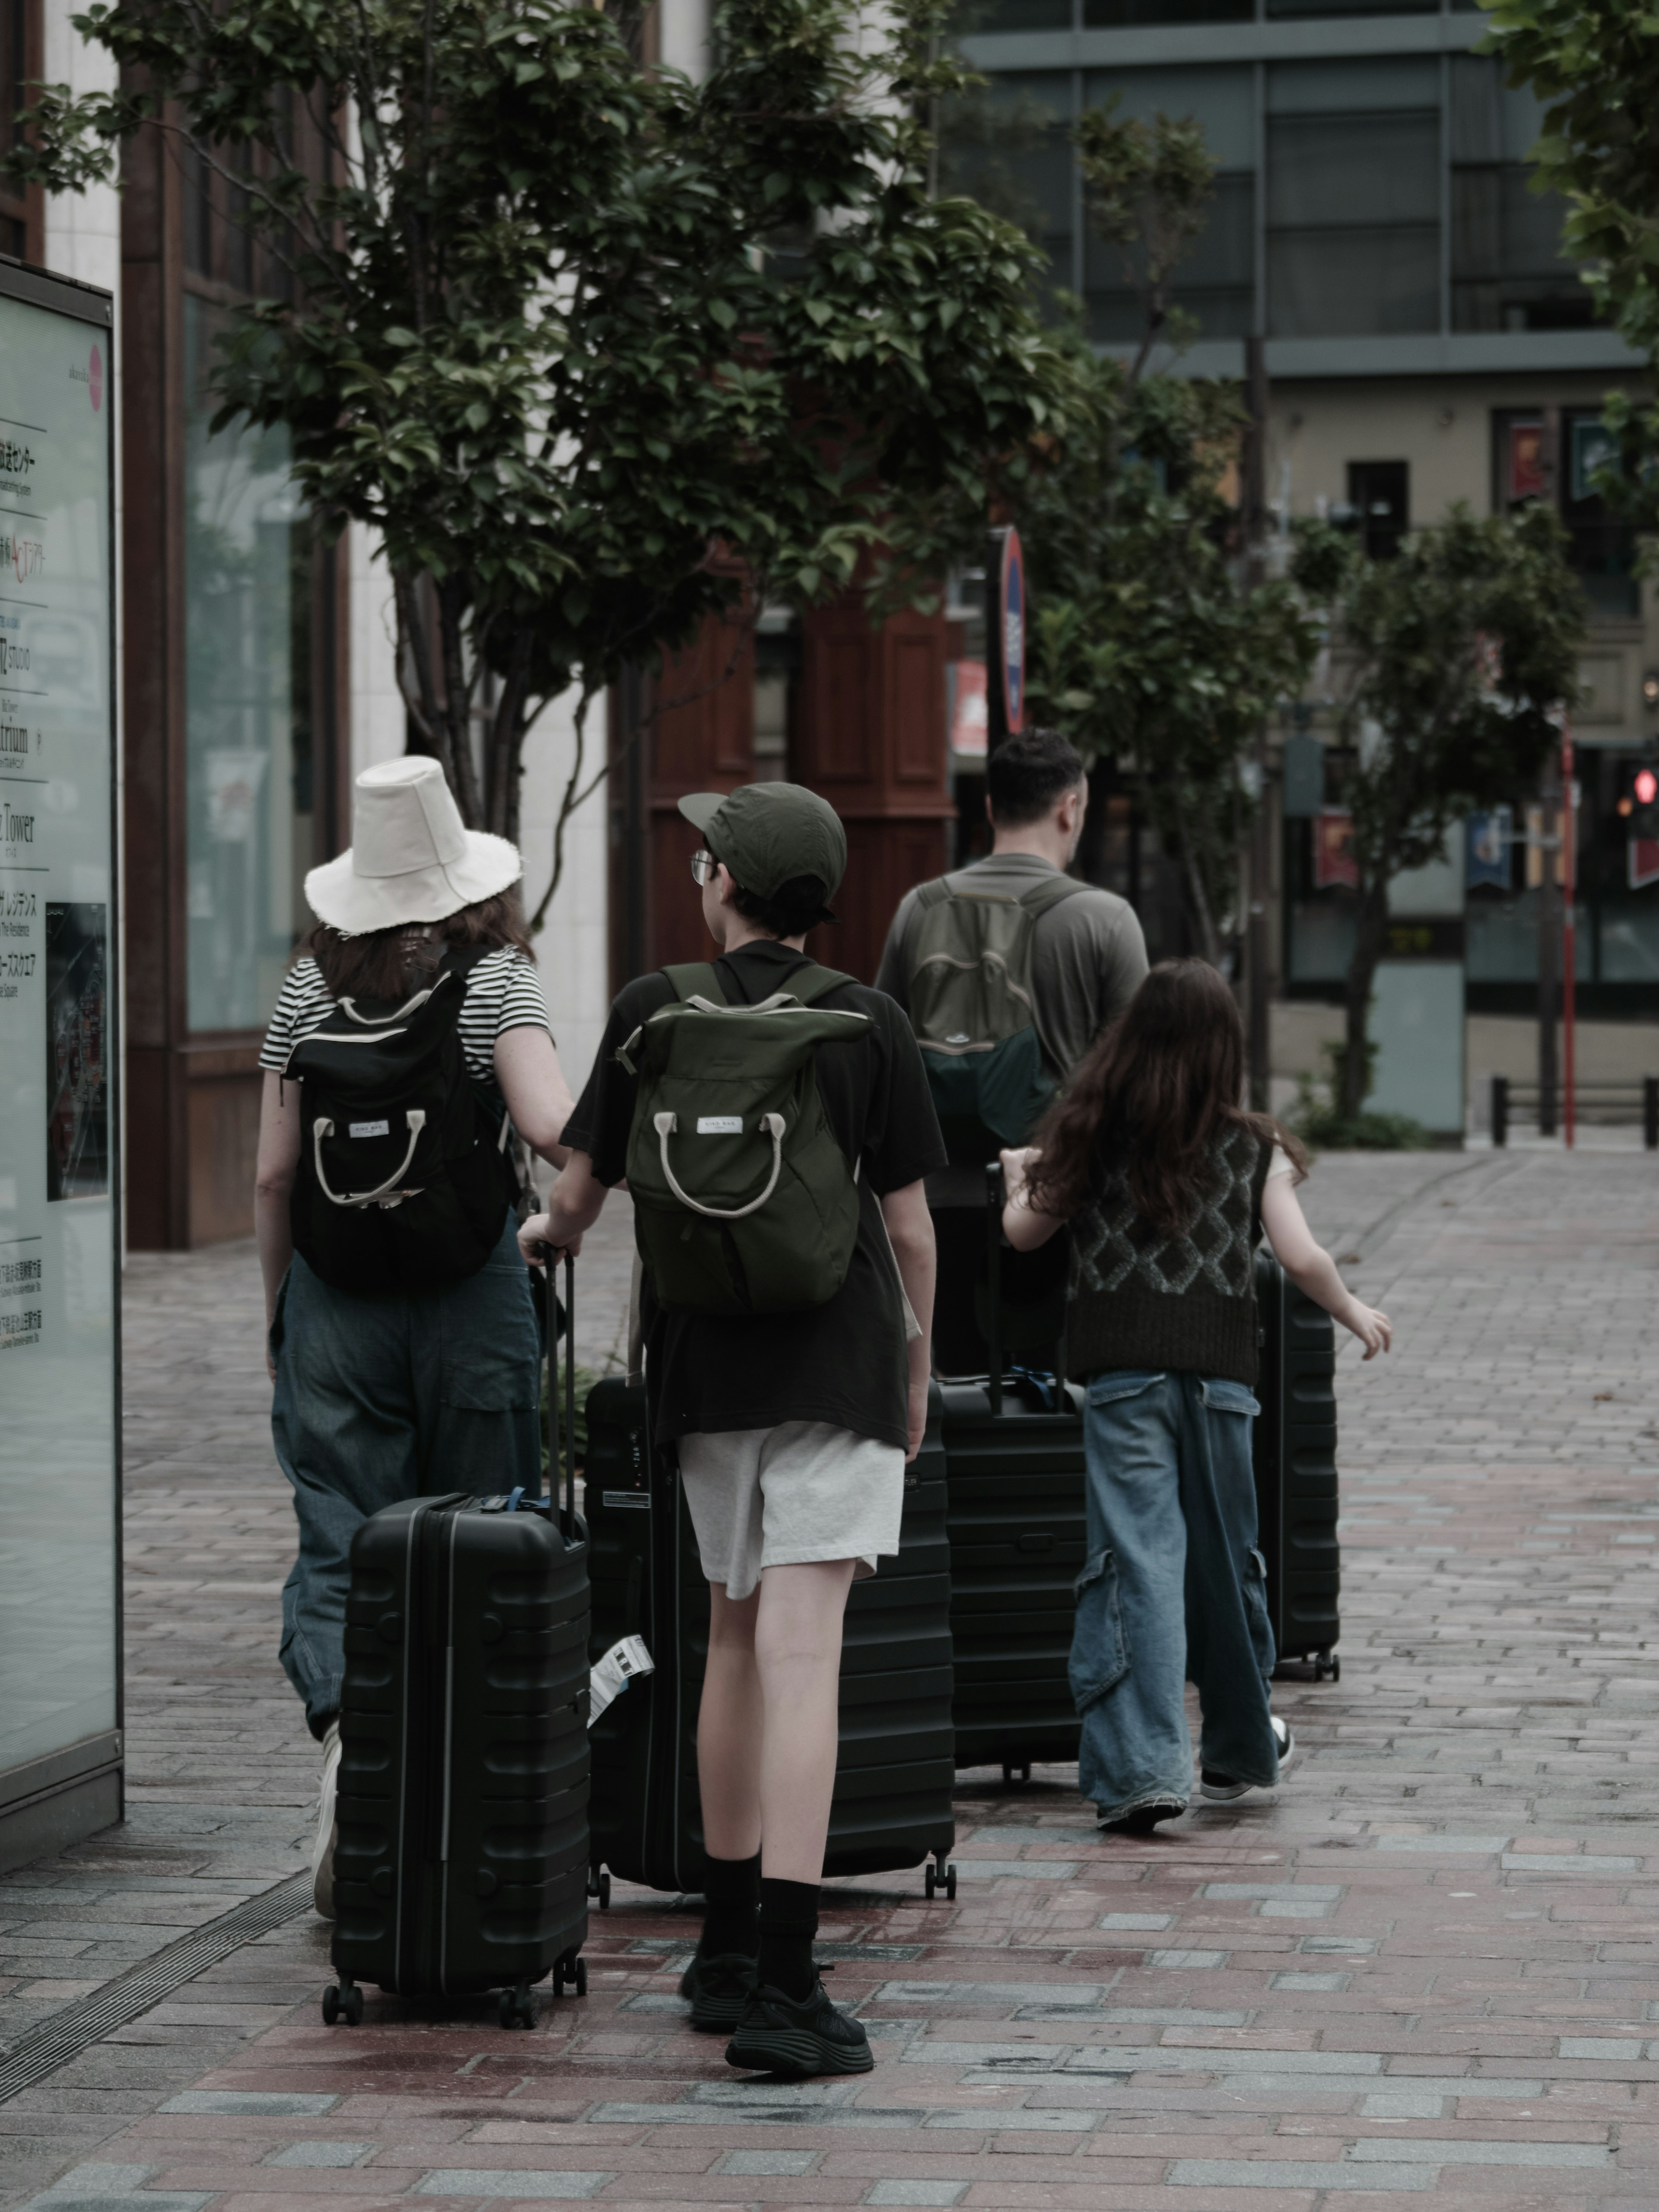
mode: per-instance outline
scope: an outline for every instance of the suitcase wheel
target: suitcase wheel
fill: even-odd
[[[1314,1673],[1316,1680],[1328,1679],[1334,1682],[1340,1680],[1340,1657],[1327,1649],[1316,1654],[1314,1662]]]
[[[925,1890],[927,1897],[931,1900],[941,1890],[948,1900],[954,1902],[957,1895],[957,1871],[954,1864],[947,1864],[937,1859],[927,1866],[925,1872]]]
[[[586,1893],[589,1897],[596,1899],[600,1911],[607,1911],[610,1906],[611,1889],[611,1877],[608,1870],[601,1867],[595,1867],[590,1870],[590,1876]]]
[[[587,1976],[586,1960],[573,1952],[556,1961],[553,1970],[553,1990],[556,1996],[562,1996],[568,1984],[578,1997],[587,1994]]]
[[[1003,1777],[1005,1786],[1011,1786],[1017,1781],[1022,1784],[1030,1784],[1031,1771],[1031,1762],[1027,1760],[1018,1764],[1005,1760],[1003,1764]]]
[[[324,1992],[321,2007],[324,2023],[331,2026],[341,2021],[349,2026],[360,2025],[363,2014],[363,1996],[360,1987],[349,1982],[341,1986],[330,1984]]]
[[[538,2002],[527,1984],[521,1984],[513,1990],[503,1990],[500,1995],[498,2014],[502,2029],[511,2029],[516,2027],[532,2030],[537,2026],[539,2014]]]

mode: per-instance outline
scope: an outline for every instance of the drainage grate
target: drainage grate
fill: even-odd
[[[133,1969],[31,2030],[0,2058],[0,2103],[39,2081],[112,2031],[131,2021],[179,1987],[257,1937],[266,1935],[311,1906],[312,1877],[308,1871],[290,1878],[167,1945]]]

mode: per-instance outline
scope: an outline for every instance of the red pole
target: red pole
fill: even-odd
[[[1570,722],[1564,720],[1561,750],[1562,808],[1560,818],[1564,913],[1563,940],[1564,1129],[1565,1147],[1571,1149],[1575,1145],[1576,820],[1573,743]]]

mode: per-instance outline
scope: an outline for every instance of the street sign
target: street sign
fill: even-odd
[[[1513,814],[1510,805],[1498,805],[1487,811],[1472,813],[1468,819],[1467,884],[1471,887],[1485,884],[1508,890],[1512,880],[1511,846],[1513,840]]]
[[[114,749],[112,303],[108,295],[15,266],[0,266],[0,354],[7,370],[0,441],[0,1867],[12,1866],[120,1818],[118,1006]]]
[[[1011,526],[992,531],[986,566],[988,599],[986,628],[988,722],[988,738],[991,748],[1023,730],[1026,667],[1025,629],[1026,599],[1023,555],[1018,532]]]

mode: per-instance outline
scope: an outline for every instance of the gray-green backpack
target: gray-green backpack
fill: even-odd
[[[857,1182],[822,1104],[813,1060],[819,1044],[858,1040],[872,1026],[867,1014],[818,1006],[815,1001],[853,979],[811,964],[791,974],[787,986],[756,1006],[728,1006],[713,965],[698,963],[665,969],[677,999],[648,1018],[618,1050],[618,1060],[640,1079],[626,1164],[639,1252],[659,1305],[720,1316],[783,1312],[822,1305],[841,1288],[852,1258],[860,1215]]]
[[[1034,1017],[1031,981],[1033,933],[1038,917],[1085,886],[1072,878],[1056,875],[1042,878],[1019,896],[988,889],[957,888],[947,877],[921,887],[908,988],[908,1011],[939,1119],[953,1158],[984,1158],[988,1136],[1000,1145],[1023,1145],[1049,1102],[1054,1085],[1045,1073]]]

